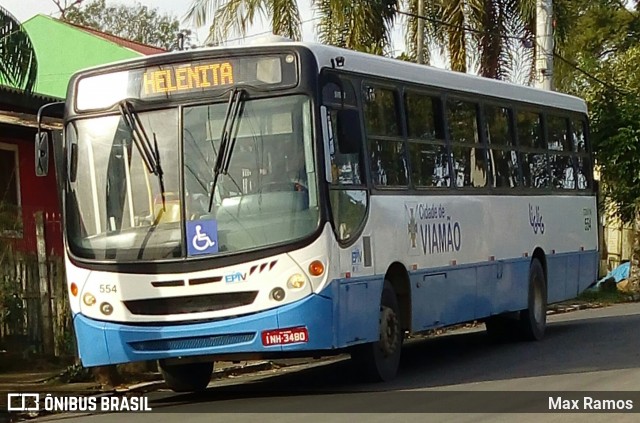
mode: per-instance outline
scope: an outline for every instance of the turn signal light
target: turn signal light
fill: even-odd
[[[324,272],[324,265],[321,261],[318,260],[312,261],[309,266],[309,271],[311,275],[315,276],[319,276],[323,274]]]
[[[76,284],[75,283],[71,283],[70,287],[70,291],[72,295],[72,296],[76,297],[78,293],[78,288]]]

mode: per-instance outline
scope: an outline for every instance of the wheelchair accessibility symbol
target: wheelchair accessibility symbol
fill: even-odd
[[[209,254],[218,252],[217,227],[217,222],[214,220],[201,220],[197,221],[187,221],[187,238],[189,241],[187,247],[189,255]]]

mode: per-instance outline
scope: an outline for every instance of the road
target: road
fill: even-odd
[[[69,423],[110,423],[117,419],[119,423],[173,423],[183,421],[209,423],[215,421],[234,422],[264,421],[285,422],[349,422],[364,420],[375,422],[429,420],[455,422],[496,422],[581,421],[612,422],[637,421],[638,414],[587,413],[513,414],[531,407],[538,411],[547,410],[549,391],[568,391],[588,391],[574,394],[573,398],[588,396],[595,398],[622,399],[629,394],[634,400],[633,411],[640,412],[640,304],[635,303],[550,316],[546,337],[542,342],[491,344],[482,330],[463,330],[440,337],[406,344],[398,378],[389,384],[362,385],[346,359],[292,371],[268,372],[215,382],[204,394],[188,395],[159,392],[148,394],[153,412],[106,414],[65,419]],[[426,415],[407,414],[426,410],[446,413]],[[512,414],[499,414],[491,411],[506,411]],[[545,391],[540,394],[522,391]],[[598,391],[615,391],[604,394]]]

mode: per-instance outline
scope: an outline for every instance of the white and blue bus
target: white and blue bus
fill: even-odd
[[[404,336],[469,321],[484,321],[490,334],[540,340],[545,333],[547,304],[575,297],[595,280],[597,271],[597,214],[585,103],[574,97],[317,44],[277,42],[262,45],[184,51],[142,58],[79,72],[71,79],[65,108],[63,144],[55,147],[63,203],[68,287],[80,358],[87,367],[156,359],[168,385],[176,391],[196,391],[207,387],[215,360],[324,355],[348,352],[370,380],[388,380],[396,376]]]

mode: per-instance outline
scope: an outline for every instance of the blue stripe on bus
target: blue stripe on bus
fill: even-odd
[[[97,321],[76,313],[74,319],[80,356],[85,367],[174,357],[238,353],[319,350],[335,349],[378,340],[379,305],[384,275],[334,280],[320,293],[284,306],[241,317],[209,322],[162,325],[139,325]],[[412,330],[416,332],[485,317],[504,312],[526,308],[529,257],[515,259],[417,270],[409,272],[411,286]],[[547,255],[549,302],[573,298],[596,280],[598,256],[596,250],[572,253]],[[309,342],[267,347],[262,346],[261,331],[306,325],[309,335]]]

